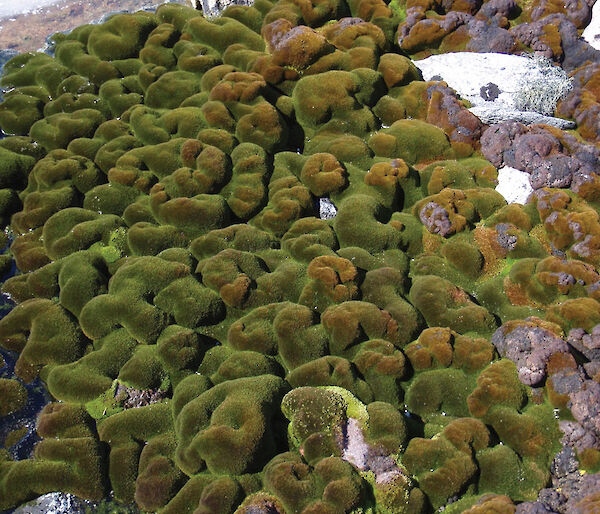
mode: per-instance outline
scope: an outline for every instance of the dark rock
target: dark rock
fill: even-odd
[[[563,445],[573,448],[578,452],[580,452],[588,448],[596,448],[599,442],[596,435],[588,430],[584,429],[582,425],[574,421],[560,421],[559,426],[564,435],[561,441]]]
[[[569,331],[567,341],[571,346],[580,352],[591,361],[600,361],[600,325],[596,325],[589,335],[583,328],[575,328]]]
[[[506,121],[491,126],[485,130],[481,138],[481,150],[484,156],[497,167],[505,165],[529,173],[531,186],[535,191],[544,187],[564,188],[571,187],[576,193],[582,185],[595,180],[595,174],[600,162],[598,148],[593,145],[581,143],[569,134],[561,135],[561,140],[542,125],[535,125],[528,127],[519,123]],[[581,251],[590,251],[582,246]]]
[[[591,19],[592,10],[590,4],[584,0],[565,0],[564,4],[564,13],[569,20],[578,28],[583,28],[588,25]],[[551,0],[540,0],[531,11],[531,17],[532,21],[537,21],[551,13],[555,8]]]
[[[592,432],[600,437],[600,384],[592,380],[585,380],[579,390],[569,395],[570,399],[568,405],[575,420],[579,422],[583,428]]]
[[[564,71],[571,71],[579,67],[588,61],[593,62],[599,62],[600,52],[589,45],[586,41],[579,37],[576,25],[563,14],[552,14],[530,23],[521,24],[510,29],[510,33],[521,43],[532,48],[535,52],[560,63]],[[549,25],[554,26],[560,36],[560,53],[556,53],[544,40]]]
[[[588,363],[584,363],[583,366],[587,375],[589,378],[593,378],[597,376],[600,371],[600,361],[593,361]]]
[[[506,121],[488,127],[483,133],[481,139],[481,150],[485,158],[489,160],[495,167],[499,168],[504,165],[504,154],[511,151],[513,145],[513,141],[517,135],[523,134],[527,132],[527,127],[520,123],[512,121]]]
[[[517,7],[515,0],[490,0],[483,5],[479,11],[477,17],[486,20],[490,20],[498,16],[508,18],[516,11]]]
[[[540,490],[538,497],[538,501],[543,504],[544,507],[551,512],[562,512],[563,506],[566,501],[565,497],[559,491],[549,488]]]
[[[552,384],[553,389],[560,394],[569,394],[574,393],[580,390],[585,380],[585,379],[579,372],[572,370],[561,370],[554,374],[548,379]]]
[[[494,24],[488,23],[479,19],[472,19],[468,25],[468,35],[470,38],[466,46],[467,50],[473,52],[490,52],[510,54],[517,50],[517,43],[516,39],[509,31]]]
[[[548,510],[542,503],[538,502],[525,502],[516,506],[515,514],[554,514],[553,511]]]
[[[480,94],[482,98],[486,101],[493,101],[498,98],[499,94],[500,94],[500,90],[496,84],[490,82],[486,85],[480,88]]]
[[[429,109],[427,117],[427,121],[445,130],[451,142],[459,142],[468,144],[474,147],[479,147],[478,142],[481,136],[483,126],[482,122],[463,105],[458,99],[455,91],[440,83],[436,83],[427,88],[427,92],[428,98],[431,104],[432,97],[437,93],[436,104],[436,109]]]
[[[539,189],[543,187],[564,188],[570,187],[574,173],[579,169],[579,164],[574,158],[561,155],[553,155],[535,164],[531,173],[530,180],[531,186],[535,189]]]
[[[508,358],[516,364],[519,378],[524,384],[532,386],[539,384],[546,377],[546,365],[549,358],[553,353],[568,352],[568,345],[564,340],[547,330],[530,324],[518,326],[506,334],[506,325],[501,326],[492,337],[492,341],[501,356]]]
[[[564,447],[556,454],[551,466],[551,473],[554,481],[563,478],[568,477],[573,473],[577,472],[579,465],[576,455],[572,448]]]

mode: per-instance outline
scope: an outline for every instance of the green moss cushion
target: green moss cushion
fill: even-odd
[[[600,226],[595,178],[580,171],[569,189],[540,188],[525,205],[508,204],[496,190],[498,170],[481,154],[481,124],[442,82],[424,82],[412,57],[466,46],[464,28],[444,29],[453,11],[474,16],[480,7],[458,2],[355,0],[256,0],[252,6],[231,5],[217,18],[182,5],[164,3],[153,12],[121,13],[52,37],[54,54],[35,52],[14,57],[4,67],[0,108],[0,270],[19,270],[0,287],[17,305],[0,320],[0,347],[16,353],[15,375],[0,378],[0,414],[10,420],[24,411],[25,385],[39,377],[55,401],[42,411],[37,426],[40,441],[31,457],[14,461],[14,446],[0,451],[0,510],[12,509],[40,495],[61,490],[95,502],[112,493],[116,502],[163,514],[349,513],[512,512],[515,502],[532,501],[549,484],[551,463],[560,446],[559,420],[577,424],[575,435],[592,425],[569,411],[572,400],[563,385],[597,380],[595,339],[600,317]],[[551,334],[560,352],[507,352],[507,337],[517,328]],[[565,152],[594,158],[585,123],[572,134],[536,127],[561,143]],[[517,26],[530,15],[522,2],[499,26]],[[595,450],[588,448],[578,456],[592,470]],[[532,373],[541,378],[531,388],[520,381]]]

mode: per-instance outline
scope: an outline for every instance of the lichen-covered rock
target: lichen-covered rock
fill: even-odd
[[[519,374],[519,378],[523,383],[533,386],[542,381],[546,375],[546,367],[549,359],[556,353],[568,353],[568,345],[561,337],[547,329],[537,320],[532,319],[521,322],[510,322],[499,328],[492,338],[493,343],[501,356],[506,357],[515,362]]]
[[[575,191],[588,187],[586,183],[594,183],[594,166],[598,159],[598,149],[591,145],[585,145],[559,131],[550,127],[536,126],[528,128],[521,124],[509,121],[490,126],[481,137],[482,151],[487,158],[498,167],[505,165],[528,172],[532,188],[536,190],[544,187],[563,188],[571,187]]]

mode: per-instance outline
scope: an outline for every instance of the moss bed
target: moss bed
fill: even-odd
[[[563,421],[594,435],[596,417],[577,409],[600,384],[600,332],[600,265],[599,181],[594,175],[561,188],[539,187],[526,205],[508,204],[496,190],[497,168],[483,155],[481,137],[486,128],[443,82],[424,82],[411,57],[464,49],[477,38],[449,22],[456,12],[504,30],[562,15],[533,42],[517,38],[512,53],[552,48],[556,62],[573,58],[562,21],[580,30],[586,23],[552,2],[493,10],[490,3],[362,0],[256,0],[253,6],[230,6],[216,19],[178,4],[164,4],[153,13],[118,14],[99,25],[85,25],[53,37],[54,54],[29,53],[16,56],[4,66],[0,117],[0,220],[15,239],[0,263],[6,271],[13,258],[20,272],[1,286],[17,305],[0,322],[0,346],[17,353],[16,379],[1,379],[0,415],[18,409],[24,400],[23,384],[41,377],[55,401],[45,407],[37,422],[39,442],[31,459],[12,460],[8,449],[0,449],[0,509],[10,509],[47,492],[64,491],[95,502],[112,493],[118,502],[165,514],[358,513],[511,512],[551,485],[551,465],[561,445]],[[574,69],[579,103],[559,105],[559,114],[578,120],[578,129],[569,133],[543,127],[566,149],[596,148],[597,128],[584,114],[597,108],[599,72],[583,55]],[[571,441],[582,474],[597,472],[600,453],[595,445]],[[590,494],[577,500],[577,512],[596,512],[600,498]],[[328,220],[320,218],[320,203],[333,202],[338,213]]]

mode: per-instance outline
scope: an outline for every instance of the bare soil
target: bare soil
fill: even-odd
[[[160,0],[61,0],[54,4],[42,7],[32,12],[0,18],[0,50],[15,50],[19,52],[27,52],[40,50],[44,47],[47,36],[60,31],[65,31],[99,19],[105,15],[113,12],[126,11],[132,12],[161,3]],[[172,2],[190,5],[190,0],[172,0]]]

